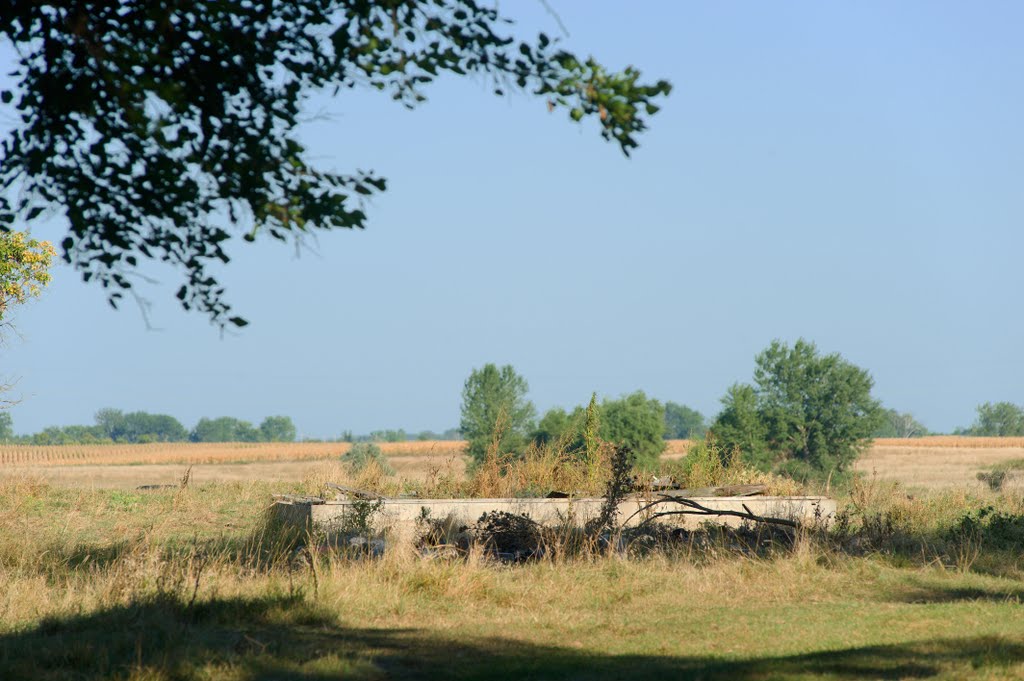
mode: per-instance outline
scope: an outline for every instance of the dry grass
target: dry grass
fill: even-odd
[[[919,438],[879,438],[874,441],[874,445],[883,447],[924,448],[960,448],[983,449],[1006,448],[1024,448],[1024,437],[982,437],[960,436],[928,436]]]
[[[60,445],[56,446],[0,445],[0,465],[13,466],[21,465],[40,466],[111,465],[214,464],[280,461],[303,461],[340,457],[352,446],[348,443],[154,443],[134,445]],[[414,441],[395,443],[378,443],[385,455],[408,457],[447,455],[453,453],[463,454],[465,442],[433,441]]]
[[[158,681],[288,679],[610,679],[639,678],[759,681],[770,679],[1021,678],[1024,674],[1024,620],[1019,615],[1024,589],[1019,564],[994,576],[926,554],[910,564],[872,551],[858,558],[806,540],[768,557],[747,558],[723,546],[633,560],[615,556],[544,560],[521,566],[497,566],[476,552],[461,560],[425,559],[397,548],[377,560],[350,560],[328,552],[274,552],[272,538],[258,520],[274,488],[264,483],[218,484],[149,493],[56,489],[35,478],[0,482],[0,678]],[[938,530],[978,503],[966,494],[909,499],[894,485],[874,484],[856,491],[855,506],[892,514],[908,532]],[[1005,509],[1021,513],[1019,500]]]
[[[198,482],[255,480],[301,482],[322,465],[340,457],[351,446],[346,443],[264,443],[182,444],[67,446],[48,447],[0,446],[0,478],[35,473],[60,486],[126,487],[148,484],[173,484],[181,474],[181,466],[195,465],[194,474]],[[1024,438],[984,438],[940,436],[908,439],[879,439],[857,462],[855,470],[880,479],[898,481],[909,487],[936,489],[954,487],[979,490],[985,485],[976,479],[977,472],[1024,458]],[[437,490],[450,489],[458,495],[467,495],[465,442],[437,441],[379,443],[399,478]],[[479,476],[476,487],[525,489],[529,480],[536,480],[553,489],[576,490],[597,488],[599,481],[589,472],[583,480],[553,452],[539,452],[516,464],[505,463],[500,475],[488,482],[486,476]],[[667,470],[684,463],[693,443],[686,440],[671,440],[662,459]],[[1024,487],[1024,475],[1011,471],[1006,488]],[[724,484],[735,481],[722,477]]]
[[[985,484],[977,480],[977,473],[1010,461],[1024,459],[1024,443],[1018,446],[966,447],[957,445],[946,447],[935,444],[927,444],[915,447],[909,444],[917,440],[896,441],[900,444],[890,444],[880,440],[856,461],[854,469],[872,477],[900,482],[908,487],[931,489],[961,488],[975,490],[981,490]],[[1011,475],[1006,484],[1007,489],[1024,488],[1024,479],[1018,476]]]

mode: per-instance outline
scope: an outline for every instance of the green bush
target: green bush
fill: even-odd
[[[763,470],[773,470],[799,479],[822,478],[841,474],[849,468],[880,424],[883,414],[879,403],[871,395],[872,379],[866,371],[845,360],[838,354],[820,355],[814,344],[800,339],[792,348],[777,340],[756,357],[754,385],[738,384],[731,387],[722,401],[724,408],[712,428],[712,433],[725,449],[739,448],[745,461]]]
[[[601,404],[599,431],[601,438],[618,446],[625,446],[631,453],[632,465],[642,468],[650,469],[655,467],[661,454],[666,449],[663,437],[665,426],[663,405],[656,399],[648,398],[643,391],[637,391],[618,400],[606,400]]]
[[[355,443],[341,458],[342,462],[350,466],[353,472],[357,473],[363,470],[372,463],[376,463],[386,475],[393,475],[395,471],[378,445],[370,442]]]

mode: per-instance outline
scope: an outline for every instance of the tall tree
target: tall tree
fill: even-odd
[[[526,397],[528,390],[527,381],[508,364],[500,368],[490,363],[479,369],[474,369],[465,382],[462,395],[460,430],[468,442],[467,451],[477,461],[483,460],[493,443],[497,442],[497,454],[503,454],[518,451],[526,444],[529,433],[533,430],[534,406]]]
[[[361,88],[384,92],[409,109],[424,101],[423,87],[444,73],[489,81],[498,96],[515,90],[538,96],[550,109],[564,108],[573,121],[594,118],[604,139],[615,141],[627,156],[658,107],[653,101],[671,91],[666,80],[645,85],[634,67],[611,73],[593,58],[584,59],[562,49],[545,35],[520,43],[507,34],[506,17],[474,0],[254,0],[245,3],[172,0],[12,0],[0,8],[0,35],[16,46],[15,90],[0,93],[16,124],[0,148],[0,225],[37,219],[50,207],[58,209],[70,226],[63,244],[64,259],[109,290],[112,305],[133,285],[130,275],[141,259],[164,260],[184,275],[177,296],[184,307],[198,309],[221,325],[246,321],[233,315],[209,266],[230,260],[225,247],[233,231],[244,231],[250,241],[262,233],[282,239],[316,229],[361,228],[365,225],[364,198],[385,190],[385,179],[372,173],[337,174],[313,167],[295,133],[303,100],[313,91]]]
[[[253,442],[259,440],[259,431],[253,427],[250,422],[231,417],[220,417],[215,419],[201,418],[191,433],[189,438],[194,442]]]
[[[791,347],[777,340],[757,356],[754,377],[755,386],[735,385],[723,401],[725,408],[712,429],[716,438],[727,447],[737,446],[748,460],[764,468],[770,467],[802,477],[845,471],[865,447],[881,419],[881,405],[870,395],[873,382],[868,372],[845,360],[838,354],[820,355],[813,343],[800,339]]]
[[[554,407],[545,412],[538,424],[532,439],[539,445],[555,443],[573,428],[573,417],[561,407]]]
[[[297,434],[297,430],[291,418],[287,416],[268,416],[261,423],[259,427],[262,441],[273,442],[293,442]]]
[[[704,417],[700,412],[686,406],[669,401],[665,403],[665,437],[671,439],[684,439],[703,436],[707,428]]]
[[[977,407],[977,418],[970,430],[971,435],[988,436],[1024,436],[1024,408],[1009,402],[1000,402],[996,403],[985,403]]]
[[[656,399],[648,398],[643,391],[636,391],[617,400],[604,400],[601,406],[599,431],[602,438],[607,441],[626,446],[630,450],[633,464],[645,468],[651,468],[655,466],[666,445],[663,437],[665,426],[663,405]]]
[[[873,432],[873,437],[882,438],[907,438],[920,437],[928,434],[928,429],[914,418],[909,412],[899,412],[894,409],[886,409],[883,413],[879,427]]]

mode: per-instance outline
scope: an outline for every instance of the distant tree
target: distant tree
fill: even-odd
[[[41,431],[32,435],[29,439],[31,444],[40,446],[78,444],[103,444],[113,442],[99,427],[93,426],[72,425],[61,427],[48,427]]]
[[[1009,402],[1000,402],[996,403],[985,403],[977,407],[977,418],[970,430],[971,435],[984,436],[1024,436],[1024,408]]]
[[[214,419],[201,418],[189,437],[194,442],[254,442],[259,440],[259,431],[249,422],[231,417],[222,417]]]
[[[464,385],[462,396],[460,431],[468,441],[467,451],[477,462],[484,459],[488,449],[496,439],[499,455],[519,450],[524,446],[533,427],[535,412],[533,404],[526,399],[528,385],[525,379],[517,374],[511,364],[499,368],[493,364],[487,364],[480,369],[473,370]]]
[[[800,478],[845,471],[867,445],[881,418],[881,408],[870,392],[873,382],[868,373],[845,360],[838,354],[820,355],[814,344],[800,339],[792,348],[777,340],[757,356],[754,376],[755,386],[735,385],[722,401],[725,407],[712,429],[714,436],[725,448],[738,447],[748,461],[764,469],[774,469]]]
[[[664,415],[665,425],[665,438],[670,439],[685,439],[703,436],[707,429],[704,417],[701,413],[686,406],[669,401],[665,403],[665,411]]]
[[[96,425],[104,434],[108,438],[115,442],[134,443],[157,442],[180,442],[189,440],[189,432],[175,417],[164,414],[152,414],[140,411],[125,414],[121,410],[106,408],[98,411],[95,417]]]
[[[738,448],[746,462],[764,470],[769,470],[779,458],[777,454],[769,449],[768,441],[768,427],[759,411],[758,394],[752,385],[738,383],[731,386],[721,400],[723,408],[709,432],[719,443],[720,447],[728,450]]]
[[[454,427],[445,430],[439,439],[446,441],[459,441],[464,439],[462,432],[458,427]]]
[[[5,411],[0,411],[0,442],[4,443],[8,443],[14,439],[13,419],[10,413]]]
[[[879,426],[871,436],[878,438],[907,438],[920,437],[928,434],[928,430],[908,412],[899,412],[894,409],[887,409],[883,411]]]
[[[286,416],[268,416],[261,423],[259,427],[260,437],[264,442],[292,442],[296,440],[297,430],[290,417]]]
[[[382,430],[372,431],[367,438],[373,442],[404,442],[409,439],[407,433],[402,429],[388,429]]]
[[[574,427],[574,418],[564,409],[557,406],[548,410],[540,420],[533,434],[534,442],[541,445],[557,442]]]
[[[636,391],[617,400],[606,400],[602,403],[600,411],[600,431],[602,439],[617,444],[627,446],[632,454],[634,465],[646,468],[655,466],[665,447],[663,436],[665,428],[664,407],[658,400],[647,397],[643,391]]]
[[[97,427],[111,440],[117,440],[123,434],[124,428],[124,414],[121,410],[110,408],[103,408],[96,412],[94,419]]]
[[[186,428],[174,417],[166,414],[153,414],[141,412],[132,412],[124,415],[124,433],[120,441],[136,443],[141,442],[178,442],[187,441],[189,434]]]

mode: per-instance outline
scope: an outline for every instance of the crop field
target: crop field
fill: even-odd
[[[897,481],[911,488],[938,489],[958,487],[980,489],[984,484],[977,479],[977,473],[999,467],[1015,468],[1024,463],[1024,438],[970,437],[940,436],[908,439],[879,439],[856,461],[855,470],[880,480]],[[1019,474],[1010,474],[1006,487],[1023,487],[1024,481]]]
[[[309,461],[337,458],[349,450],[350,443],[168,443],[35,446],[29,445],[0,445],[0,465],[15,466],[44,466],[202,464]],[[461,454],[464,448],[463,442],[418,441],[395,443],[378,443],[383,452],[390,456],[421,456]]]
[[[258,480],[300,481],[325,462],[336,460],[352,446],[347,443],[221,443],[209,444],[173,443],[136,445],[74,445],[41,447],[22,445],[0,445],[0,478],[33,473],[61,486],[130,487],[146,484],[168,484],[177,481],[185,466],[194,466],[193,474],[199,482]],[[909,488],[938,489],[957,487],[980,489],[985,485],[977,480],[977,473],[999,467],[1024,469],[1024,438],[991,438],[938,436],[908,439],[878,439],[858,460],[854,469],[871,478],[900,482]],[[465,443],[456,441],[416,441],[396,443],[378,443],[399,477],[421,481],[440,469],[461,477],[466,470]],[[691,443],[686,440],[670,440],[662,459],[669,462],[684,458]],[[1024,487],[1024,472],[1011,471],[1006,484],[1008,488]]]

